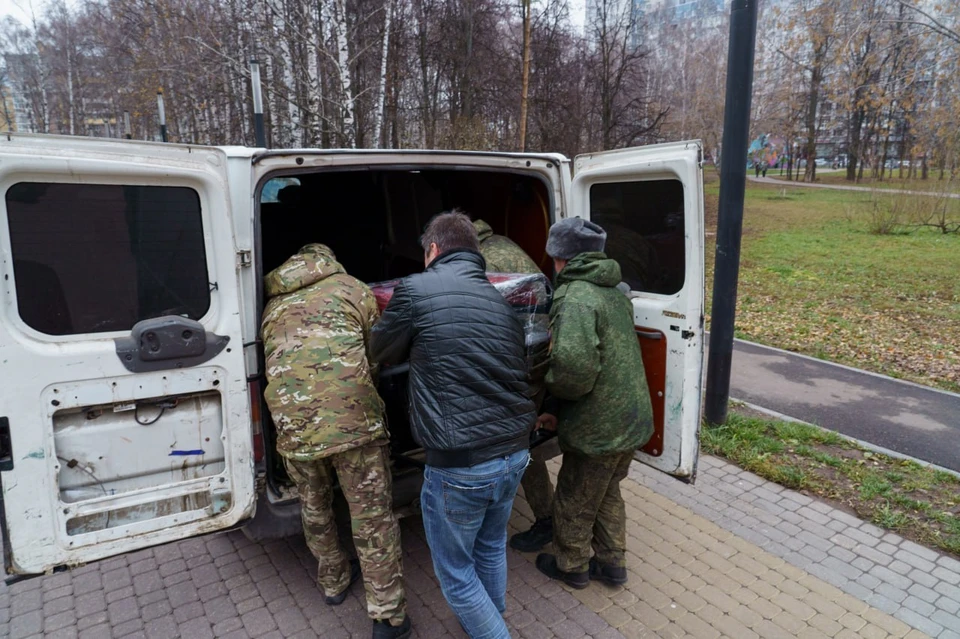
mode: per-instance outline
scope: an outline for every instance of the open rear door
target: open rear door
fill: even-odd
[[[12,135],[0,142],[0,258],[2,302],[0,309],[0,473],[5,564],[8,574],[37,573],[229,527],[251,516],[255,502],[250,419],[241,335],[236,253],[228,197],[225,154],[213,148]]]
[[[654,410],[655,435],[638,455],[638,459],[662,471],[693,481],[698,457],[703,349],[704,252],[701,143],[690,141],[579,156],[575,159],[569,216],[580,216],[600,224],[608,233],[607,254],[619,262],[632,299],[637,334],[640,342]]]

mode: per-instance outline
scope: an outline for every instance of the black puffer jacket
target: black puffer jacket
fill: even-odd
[[[426,464],[439,467],[467,467],[524,449],[529,445],[529,432],[536,419],[534,404],[527,394],[524,330],[513,309],[485,277],[485,262],[479,253],[458,249],[437,257],[424,273],[411,276],[399,283],[379,323],[371,331],[371,350],[373,358],[384,364],[410,363],[409,384],[410,423],[415,441],[426,450]]]

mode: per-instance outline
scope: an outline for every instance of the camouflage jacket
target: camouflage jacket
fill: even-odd
[[[630,451],[644,445],[652,435],[652,409],[639,344],[635,333],[631,303],[616,287],[622,277],[619,265],[602,253],[583,253],[572,258],[559,274],[551,314],[552,342],[549,369],[546,376],[547,392],[559,400],[557,429],[561,450],[596,456]]]
[[[541,273],[540,269],[521,247],[505,236],[494,234],[491,227],[484,220],[475,220],[473,224],[477,231],[480,244],[480,251],[486,262],[487,270],[492,272],[528,274]]]
[[[269,300],[264,313],[262,328],[268,382],[265,398],[278,431],[277,447],[280,454],[295,461],[307,461],[331,455],[387,436],[383,403],[377,392],[375,381],[376,370],[368,356],[369,333],[379,314],[373,294],[364,283],[346,274],[330,249],[321,244],[309,244],[265,277],[265,291]]]

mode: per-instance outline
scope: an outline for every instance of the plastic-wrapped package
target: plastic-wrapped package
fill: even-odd
[[[523,321],[527,351],[527,361],[530,378],[531,392],[539,405],[548,359],[550,335],[549,330],[549,312],[553,292],[549,279],[542,274],[509,274],[488,272],[487,278],[511,305]],[[370,284],[381,312],[386,308],[400,279]]]
[[[552,297],[552,288],[548,279],[542,274],[512,274],[487,272],[487,278],[514,308],[523,320],[527,335],[527,343],[542,341],[544,333],[548,333],[548,315]],[[382,313],[390,300],[400,279],[368,284],[375,296],[379,308]]]
[[[552,288],[548,279],[542,274],[531,275],[488,273],[488,278],[520,315],[524,324],[526,347],[526,355],[530,395],[539,410],[545,393],[544,382],[549,362],[550,333],[549,328],[549,312],[552,301]]]

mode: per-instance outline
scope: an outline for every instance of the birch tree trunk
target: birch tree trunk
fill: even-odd
[[[523,41],[522,64],[521,97],[519,124],[519,150],[522,152],[526,150],[527,116],[528,108],[529,77],[530,71],[532,6],[531,0],[523,0]]]
[[[38,133],[49,133],[49,113],[47,87],[47,74],[45,70],[45,63],[41,54],[43,47],[40,39],[36,14],[31,4],[31,11],[34,45],[37,57],[37,64],[39,80],[40,106],[40,115],[41,121]]]
[[[383,148],[381,141],[381,136],[382,128],[385,117],[386,90],[387,76],[387,67],[393,6],[393,0],[386,0],[384,7],[385,16],[384,21],[384,31],[379,79],[378,102],[374,116],[374,132],[373,137],[375,148]]]
[[[69,135],[76,135],[75,118],[75,106],[73,79],[72,53],[68,50],[66,57],[67,89],[68,99],[67,110],[68,114],[69,130]]]
[[[356,141],[354,103],[352,89],[346,9],[344,0],[332,0],[332,26],[336,50],[336,58],[341,94],[340,101],[342,122],[341,127],[341,139],[343,148],[355,148]]]

